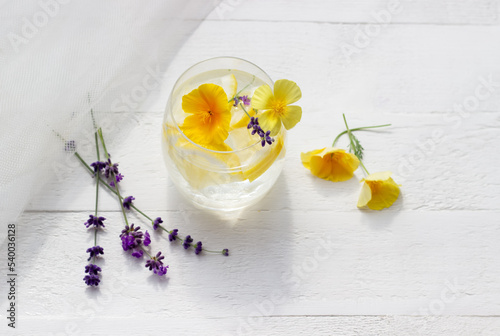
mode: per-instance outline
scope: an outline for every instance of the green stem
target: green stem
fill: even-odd
[[[229,101],[228,99],[228,103],[234,100],[234,98],[235,98],[244,90],[252,84],[255,80],[255,75],[254,75],[252,80],[253,81],[248,84],[242,89],[236,93],[234,97],[232,97]]]
[[[99,184],[100,180],[99,176],[100,172],[98,170],[97,172],[96,189],[96,193],[95,212],[95,217],[97,217],[98,209],[99,189]],[[100,155],[98,143],[97,132],[93,134],[95,134],[95,140],[97,157],[97,161],[100,161]],[[96,225],[94,233],[94,246],[98,245],[97,244],[97,234],[98,228]],[[95,265],[95,255],[93,260]]]
[[[106,148],[105,142],[103,137],[102,130],[100,127],[98,130],[99,136],[101,140],[101,143],[103,147],[105,153],[105,157],[106,159],[110,159],[108,152]]]
[[[392,125],[390,124],[386,124],[382,125],[370,126],[354,128],[350,130],[352,132],[367,129],[378,128],[383,127],[387,127]],[[337,136],[333,142],[332,147],[335,147],[336,142],[337,142],[340,137],[349,132],[346,130],[337,135]]]
[[[120,206],[126,225],[129,226],[128,220],[126,215],[124,206],[123,205],[122,198],[119,191],[118,184],[116,180],[114,172],[111,171],[111,176],[115,183],[114,182],[116,194],[118,197],[118,201],[119,199]],[[110,157],[108,152],[107,151],[101,128],[99,128],[98,131],[105,154],[105,157],[109,159],[110,161]]]
[[[141,250],[145,253],[151,258],[149,259],[152,259],[152,255],[147,252],[142,246],[140,246]]]
[[[251,118],[251,117],[247,111],[244,107],[242,103],[240,103],[240,105],[246,115],[250,118]]]
[[[106,187],[119,198],[120,202],[121,204],[123,200],[123,198],[115,191],[116,190],[112,187],[104,180],[99,176],[96,177],[102,182],[100,183]],[[93,177],[94,174],[93,169],[87,164],[79,154],[76,150],[74,154],[77,158],[89,172]],[[131,204],[131,207],[142,215],[150,221],[149,225],[153,226],[153,220],[135,206]],[[220,254],[223,252],[219,251],[215,251],[207,250],[204,248],[201,249],[204,251],[210,253],[215,253]],[[159,225],[159,228],[168,233],[172,232],[161,225]],[[184,238],[183,240],[180,236],[177,236],[177,240],[178,239],[182,242],[184,242]]]
[[[354,147],[354,142],[353,142],[351,130],[349,128],[346,119],[345,114],[343,114],[343,117],[347,132],[348,136],[349,136],[350,144],[350,152]],[[361,159],[361,158],[358,157],[359,160],[362,167],[365,171],[368,176],[370,174],[364,165]]]

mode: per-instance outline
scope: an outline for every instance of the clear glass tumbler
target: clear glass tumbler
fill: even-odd
[[[251,97],[256,88],[266,83],[273,88],[273,81],[261,68],[245,60],[231,57],[217,57],[197,63],[182,74],[174,86],[168,101],[164,117],[162,143],[165,162],[171,179],[181,193],[196,206],[206,209],[229,213],[241,210],[258,202],[272,187],[282,171],[286,149],[286,130],[282,127],[273,144],[262,147],[260,137],[250,133],[246,126],[250,120],[239,106],[231,107],[232,119],[228,137],[225,142],[229,150],[223,151],[212,150],[192,141],[182,132],[181,127],[186,114],[182,109],[182,97],[203,84],[208,83],[219,84],[230,98],[237,92]]]

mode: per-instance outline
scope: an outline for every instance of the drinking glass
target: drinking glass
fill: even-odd
[[[202,84],[209,83],[219,84],[227,91],[234,93],[236,89],[251,97],[256,88],[266,83],[273,88],[273,81],[263,70],[254,64],[243,59],[231,57],[217,57],[197,63],[182,74],[173,87],[164,113],[162,144],[164,158],[170,178],[179,191],[197,207],[223,213],[229,213],[241,210],[258,202],[273,187],[283,168],[286,149],[286,130],[282,126],[280,132],[274,137],[275,141],[272,145],[261,146],[261,138],[257,135],[251,135],[251,130],[246,127],[250,119],[239,106],[232,108],[232,119],[228,137],[225,142],[231,150],[225,151],[212,150],[194,142],[183,133],[180,126],[187,115],[182,109],[182,97]],[[233,97],[226,92],[230,100]]]

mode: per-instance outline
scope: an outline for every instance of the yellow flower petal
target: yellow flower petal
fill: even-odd
[[[284,127],[288,130],[294,127],[301,119],[302,111],[301,107],[297,106],[287,106],[285,112],[281,118],[281,120],[283,123]]]
[[[315,150],[309,152],[303,153],[301,153],[301,160],[305,168],[310,169],[310,161],[313,155],[315,155],[323,151],[325,148],[321,149]]]
[[[399,185],[391,178],[391,172],[380,172],[369,175],[364,181],[363,188],[358,203],[358,207],[368,206],[370,209],[379,210],[390,207],[397,199],[400,193]],[[370,190],[369,199],[366,191],[367,186]]]
[[[192,115],[185,118],[183,125],[179,127],[185,135],[194,142],[208,148],[210,145],[223,143],[229,134],[228,129],[229,128],[230,116],[221,116],[220,120],[215,120],[211,122],[206,122],[197,115]]]
[[[203,84],[198,87],[199,94],[206,103],[212,113],[218,113],[229,112],[228,109],[229,108],[227,95],[221,87],[217,85],[211,84]]]
[[[300,89],[296,83],[292,81],[284,79],[276,81],[274,85],[274,95],[275,99],[284,102],[285,105],[293,104],[300,99],[302,95]]]
[[[368,181],[373,181],[384,180],[389,180],[387,179],[391,178],[392,174],[390,171],[384,171],[386,172],[381,172],[373,173],[368,176],[363,180]]]
[[[189,94],[182,96],[182,108],[184,112],[191,114],[196,114],[204,112],[202,111],[207,111],[210,107],[201,95],[199,89],[194,89]]]
[[[269,85],[265,84],[256,89],[253,95],[251,100],[251,104],[252,108],[259,110],[266,110],[270,108],[271,108],[271,104],[274,97],[271,89]]]
[[[270,135],[272,136],[276,136],[279,132],[281,128],[281,123],[282,125],[281,119],[271,110],[270,110],[260,114],[260,113],[257,115],[259,124],[266,133],[269,129],[271,131]]]
[[[223,89],[219,86],[214,84],[203,84],[182,97],[182,107],[185,112],[192,115],[185,118],[184,122],[180,127],[185,135],[194,142],[204,146],[223,143],[228,136],[228,131],[231,118],[230,105],[227,101],[227,96]]]
[[[359,159],[353,154],[347,153],[342,149],[328,147],[321,150],[317,150],[306,153],[302,153],[301,159],[304,166],[311,171],[312,174],[318,177],[334,182],[339,182],[348,180],[353,177],[354,171],[359,167]]]
[[[371,190],[367,183],[363,183],[361,192],[359,197],[357,206],[360,207],[365,207],[371,199],[372,196],[371,191]]]

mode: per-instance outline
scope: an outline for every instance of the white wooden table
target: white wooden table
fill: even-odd
[[[500,335],[500,160],[498,155],[500,142],[500,13],[498,0],[305,1],[225,0],[201,24],[170,64],[162,88],[151,93],[143,109],[136,111],[137,123],[121,145],[110,150],[125,176],[123,194],[136,196],[135,204],[153,217],[161,216],[167,225],[201,240],[208,249],[229,248],[232,256],[196,255],[168,242],[166,235],[152,235],[170,266],[166,280],[150,274],[139,262],[122,251],[118,235],[124,223],[116,199],[102,192],[100,211],[108,219],[106,231],[98,236],[100,245],[106,247],[100,290],[87,288],[82,280],[86,257],[84,251],[92,242],[92,234],[86,234],[82,224],[94,208],[94,183],[77,165],[76,173],[48,183],[41,197],[35,198],[18,222],[18,327],[14,333],[2,321],[0,334],[39,335],[197,335]],[[262,202],[240,215],[236,221],[223,221],[198,210],[182,199],[170,181],[161,155],[160,132],[164,106],[175,79],[189,66],[200,60],[223,55],[246,58],[265,69],[273,79],[287,78],[296,81],[302,89],[303,120],[290,134],[285,168],[274,188]],[[349,182],[333,183],[313,177],[300,163],[300,152],[326,147],[343,128],[341,113],[346,113],[352,127],[392,122],[390,129],[357,133],[366,151],[365,163],[371,171],[393,170],[395,180],[402,185],[402,195],[393,207],[380,212],[361,211],[356,208],[361,170]],[[146,226],[139,216],[132,220]],[[348,146],[345,138],[339,145]]]

